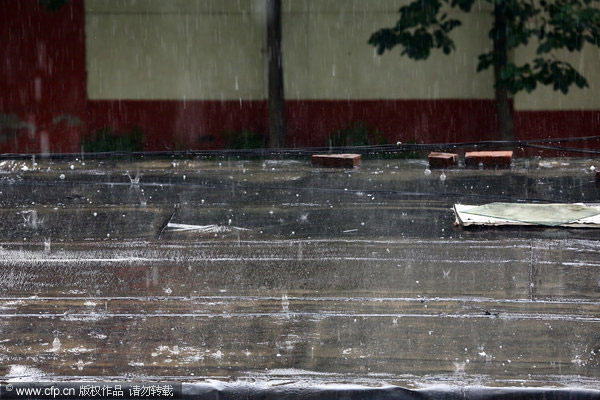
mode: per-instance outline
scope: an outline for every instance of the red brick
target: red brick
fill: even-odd
[[[312,164],[316,166],[333,167],[339,167],[352,168],[360,164],[362,158],[360,154],[323,154],[319,155],[312,155]]]
[[[458,163],[458,154],[452,153],[435,152],[431,152],[428,156],[429,163],[430,167],[435,168],[445,168],[457,165]]]
[[[465,164],[471,166],[477,166],[482,163],[485,166],[509,166],[512,160],[513,156],[513,151],[477,151],[475,152],[467,152],[465,155]]]

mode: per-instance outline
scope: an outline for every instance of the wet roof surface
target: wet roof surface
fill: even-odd
[[[462,229],[454,227],[453,203],[483,204],[495,201],[600,202],[590,159],[517,159],[510,170],[462,169],[429,171],[424,160],[367,160],[355,170],[312,168],[308,160],[266,161],[168,159],[142,161],[7,161],[0,163],[0,374],[27,379],[110,376],[124,378],[173,377],[189,380],[209,378],[282,382],[348,382],[375,385],[386,383],[415,386],[433,383],[502,385],[600,387],[600,230],[551,228]]]

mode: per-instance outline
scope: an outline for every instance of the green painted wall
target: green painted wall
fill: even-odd
[[[88,80],[88,94],[91,99],[113,99],[236,100],[264,99],[266,95],[266,29],[265,0],[86,0],[86,32]],[[371,33],[382,26],[390,26],[397,20],[397,10],[405,0],[284,0],[283,31],[283,45],[286,98],[294,99],[493,99],[492,71],[476,73],[477,55],[492,47],[487,34],[491,21],[488,9],[476,8],[475,12],[461,17],[465,24],[453,34],[458,49],[450,56],[436,53],[426,61],[416,62],[400,56],[399,51],[377,56],[367,41]],[[584,53],[574,55],[570,60],[588,76],[592,89],[573,90],[569,97],[543,88],[530,95],[518,95],[515,100],[516,108],[524,110],[549,109],[599,109],[600,103],[600,51],[589,49]],[[531,51],[526,49],[513,54],[516,60],[524,60]]]

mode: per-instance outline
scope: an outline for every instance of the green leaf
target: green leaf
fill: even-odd
[[[572,85],[582,88],[589,86],[587,80],[569,64],[555,58],[553,54],[555,50],[581,51],[584,45],[600,46],[600,0],[541,0],[537,2],[529,0],[487,0],[493,7],[494,22],[487,35],[494,41],[494,50],[478,55],[477,71],[487,70],[492,66],[500,66],[500,72],[494,86],[507,88],[513,94],[523,90],[529,92],[535,90],[539,84],[552,86],[555,90],[567,93]],[[454,29],[461,25],[461,18],[450,18],[446,12],[442,12],[442,6],[457,8],[466,13],[471,11],[475,0],[414,0],[400,8],[400,17],[394,27],[381,29],[370,36],[369,42],[381,54],[398,46],[401,54],[415,60],[423,60],[428,58],[432,52],[439,49],[445,54],[450,54],[455,47],[451,34]],[[536,55],[530,62],[518,66],[508,61],[509,49],[527,45],[533,40],[537,40]]]

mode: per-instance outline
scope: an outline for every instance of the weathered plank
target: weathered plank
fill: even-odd
[[[0,264],[0,278],[9,284],[0,287],[0,294],[4,296],[17,295],[66,296],[73,294],[112,296],[169,294],[183,296],[229,293],[240,295],[279,295],[284,292],[329,295],[341,292],[347,295],[392,296],[479,296],[497,298],[529,298],[530,261],[528,243],[515,242],[511,247],[469,242],[429,242],[411,241],[381,242],[336,240],[328,241],[205,242],[167,245],[156,242],[137,242],[105,248],[84,244],[55,244],[50,254],[43,252],[42,245],[32,246],[35,250],[3,249]]]
[[[526,379],[532,374],[537,376],[570,375],[597,377],[600,371],[597,347],[600,324],[598,320],[563,320],[552,318],[498,318],[487,316],[472,318],[432,315],[377,315],[361,314],[344,316],[323,314],[221,315],[162,314],[104,316],[100,314],[48,316],[14,316],[0,318],[0,325],[5,339],[0,344],[0,373],[6,374],[11,365],[27,365],[39,369],[42,373],[62,376],[73,375],[124,375],[177,376],[193,374],[203,376],[243,376],[250,371],[293,368],[318,372],[363,375],[375,372],[394,376],[444,374],[488,375]]]

